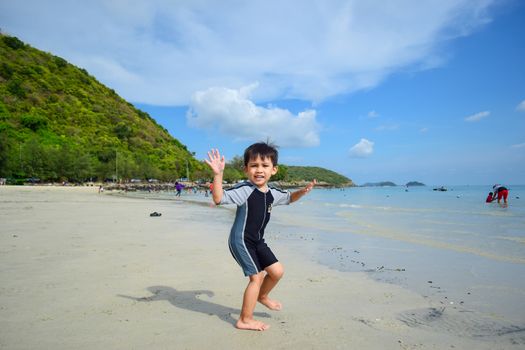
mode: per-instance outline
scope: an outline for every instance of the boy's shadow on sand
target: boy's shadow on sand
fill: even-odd
[[[201,295],[206,295],[210,298],[214,296],[214,292],[207,290],[179,291],[174,288],[165,286],[152,286],[147,288],[153,295],[145,297],[134,297],[120,294],[117,296],[140,302],[168,301],[174,306],[183,309],[201,313],[212,316],[213,315],[217,316],[218,318],[235,326],[237,320],[230,314],[240,314],[240,310],[234,308],[228,307],[198,298]],[[253,316],[262,317],[270,317],[269,313],[259,313],[255,312]]]

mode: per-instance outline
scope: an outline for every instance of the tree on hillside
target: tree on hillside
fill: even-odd
[[[3,177],[26,178],[34,176],[48,182],[63,179],[69,181],[82,181],[86,178],[109,179],[117,175],[124,180],[134,177],[145,178],[173,179],[190,172],[199,171],[202,167],[183,143],[174,138],[150,116],[124,100],[113,90],[100,83],[84,69],[76,67],[60,57],[35,49],[16,38],[0,34],[0,173]]]

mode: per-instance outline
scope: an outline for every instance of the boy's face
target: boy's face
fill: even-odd
[[[258,155],[257,158],[251,159],[245,167],[244,171],[250,181],[254,184],[259,188],[265,187],[271,176],[277,174],[278,167],[273,165],[271,158],[268,157],[262,158]]]

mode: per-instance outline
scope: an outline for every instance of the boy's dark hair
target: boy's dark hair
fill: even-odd
[[[251,159],[256,159],[258,155],[261,159],[270,158],[274,166],[278,166],[278,155],[277,146],[270,143],[263,142],[259,142],[253,144],[246,149],[244,153],[244,164],[246,167]]]

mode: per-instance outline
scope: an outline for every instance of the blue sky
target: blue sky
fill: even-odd
[[[0,28],[38,48],[60,56],[87,70],[99,80],[157,120],[202,160],[210,147],[221,149],[228,158],[241,154],[249,143],[269,138],[280,145],[281,162],[286,164],[321,166],[340,172],[358,183],[391,180],[401,185],[414,179],[429,184],[525,184],[525,19],[525,4],[519,0],[365,1],[194,1],[30,1],[0,1]]]

